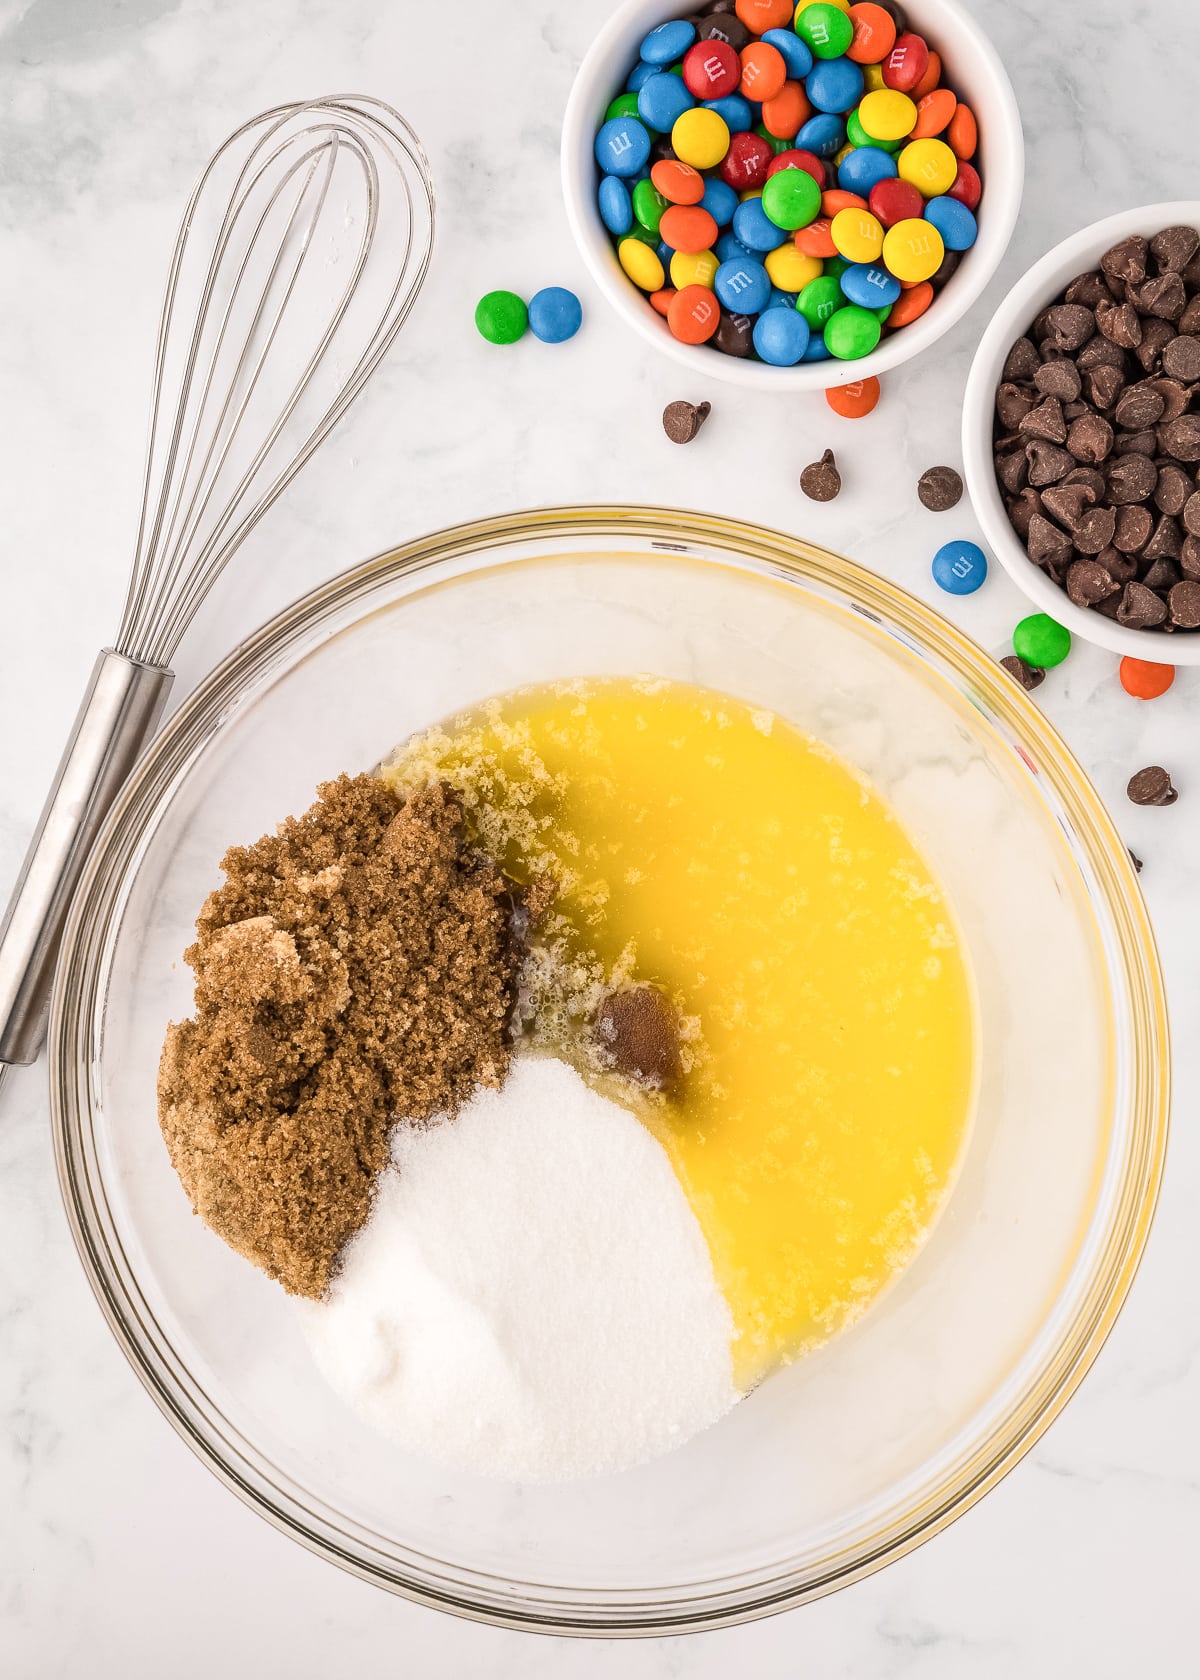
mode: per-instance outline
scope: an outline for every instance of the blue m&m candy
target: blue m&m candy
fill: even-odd
[[[560,287],[546,287],[537,292],[530,301],[528,307],[528,326],[536,338],[545,343],[555,344],[566,341],[578,331],[582,318],[582,310],[579,298],[570,290]]]
[[[650,156],[651,142],[649,132],[641,122],[632,116],[623,116],[605,122],[597,133],[595,148],[597,160],[604,173],[626,178],[636,175],[646,164]]]
[[[723,262],[716,272],[713,287],[719,303],[733,314],[757,315],[766,307],[772,288],[766,268],[754,257]]]
[[[900,282],[883,267],[873,264],[851,264],[840,277],[841,290],[850,303],[869,309],[889,308],[896,302],[901,292]]]
[[[778,366],[793,366],[801,361],[809,343],[810,329],[804,317],[796,310],[768,308],[758,317],[753,330],[753,347],[763,361]]]
[[[843,158],[838,170],[838,181],[840,188],[868,199],[872,190],[879,182],[896,177],[898,173],[896,160],[882,148],[871,146],[855,148]]]
[[[808,76],[814,65],[813,55],[808,45],[790,28],[779,27],[766,30],[761,37],[763,42],[772,46],[780,53],[784,60],[788,79],[801,80]]]
[[[614,175],[605,175],[601,181],[598,193],[598,204],[601,217],[608,231],[619,237],[629,232],[633,220],[632,205],[629,191],[623,180]]]
[[[738,239],[731,230],[720,235],[713,248],[715,254],[721,264],[738,258],[747,259],[753,256],[749,249]]]
[[[963,251],[968,249],[977,241],[978,227],[975,215],[967,206],[957,199],[949,196],[931,198],[925,205],[924,216],[938,231],[942,238],[945,248],[950,251]]]
[[[760,199],[752,198],[739,204],[733,218],[733,232],[737,239],[751,251],[766,253],[777,248],[785,236],[778,225],[767,216]]]
[[[983,550],[973,542],[960,540],[945,544],[935,554],[932,564],[933,578],[940,588],[954,595],[965,595],[975,592],[985,581],[987,574],[987,561]]]
[[[660,133],[669,133],[678,117],[695,105],[695,100],[680,78],[668,72],[657,72],[644,83],[638,93],[638,116],[646,127]]]
[[[696,39],[696,27],[685,20],[670,20],[652,30],[643,40],[640,49],[640,60],[655,65],[669,65],[681,58]]]
[[[716,112],[725,122],[731,134],[749,131],[758,119],[749,101],[739,94],[729,94],[715,100],[704,102],[704,108]]]
[[[773,287],[766,308],[784,308],[795,309],[797,302],[798,294],[783,291]]]
[[[801,359],[805,363],[811,363],[834,359],[831,352],[826,344],[822,333],[812,333],[810,328],[810,338],[809,343]]]
[[[719,227],[723,227],[730,223],[739,203],[737,191],[717,176],[706,179],[703,195],[700,201],[701,207],[711,215]]]
[[[642,86],[657,70],[657,66],[639,60],[630,74],[626,83],[626,91],[634,93],[639,92]]]
[[[845,141],[845,125],[839,115],[823,113],[811,117],[800,129],[793,142],[794,148],[811,151],[820,158],[828,158],[840,151]]]
[[[864,96],[864,71],[847,57],[818,61],[807,80],[806,89],[810,104],[819,112],[843,114],[852,110]]]

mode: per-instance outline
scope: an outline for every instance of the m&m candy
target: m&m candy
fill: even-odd
[[[502,345],[514,343],[524,334],[529,319],[526,304],[517,294],[506,290],[496,290],[484,295],[476,306],[475,321],[478,332],[489,342]]]
[[[1026,617],[1015,628],[1012,638],[1014,653],[1029,665],[1039,669],[1049,669],[1063,662],[1071,648],[1070,631],[1046,614],[1040,613]]]
[[[664,22],[641,38],[638,60],[606,106],[595,137],[597,209],[626,276],[683,341],[784,366],[833,358],[847,362],[870,355],[880,339],[920,319],[977,235],[981,197],[976,119],[945,77],[936,44],[905,24],[889,0],[702,0],[702,12]]]
[[[528,326],[535,337],[546,343],[561,343],[572,337],[578,330],[582,320],[582,309],[578,297],[566,288],[548,287],[537,292],[530,301],[528,307]]]
[[[1172,665],[1155,663],[1126,656],[1120,661],[1119,674],[1121,685],[1131,696],[1141,699],[1157,698],[1166,693],[1172,685],[1175,675],[1175,669]]]
[[[933,578],[940,588],[951,594],[964,595],[975,592],[987,578],[987,561],[983,550],[973,542],[960,540],[949,542],[937,550],[932,563]]]
[[[829,406],[842,417],[854,419],[863,418],[872,412],[879,402],[881,391],[879,379],[871,377],[831,388],[826,391],[826,399]]]

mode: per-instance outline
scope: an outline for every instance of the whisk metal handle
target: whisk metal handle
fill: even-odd
[[[35,1062],[44,1039],[50,987],[66,915],[88,853],[117,792],[128,777],[161,714],[173,677],[170,671],[135,661],[106,649],[97,658],[91,680],[0,929],[0,1064]]]

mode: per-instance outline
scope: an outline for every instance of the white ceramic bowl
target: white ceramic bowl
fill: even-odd
[[[1009,523],[993,467],[992,438],[995,393],[1009,348],[1026,332],[1036,317],[1077,275],[1097,266],[1101,255],[1120,240],[1138,232],[1150,236],[1172,224],[1200,225],[1200,200],[1160,203],[1123,211],[1081,230],[1051,250],[1014,285],[989,325],[974,357],[963,405],[963,455],[970,498],[991,549],[1020,588],[1040,611],[1046,612],[1080,637],[1122,655],[1180,665],[1200,665],[1200,633],[1166,635],[1158,631],[1130,629],[1074,603],[1027,555],[1026,550]]]
[[[927,37],[943,58],[946,80],[974,110],[981,130],[978,162],[984,182],[979,238],[932,306],[917,322],[884,339],[872,355],[850,362],[826,361],[783,368],[721,354],[711,347],[682,345],[620,268],[611,239],[598,214],[594,139],[609,102],[623,88],[647,31],[669,18],[692,14],[687,0],[627,0],[604,25],[580,67],[565,110],[561,148],[562,181],[569,224],[582,256],[601,290],[623,320],[647,341],[696,373],[767,391],[819,391],[893,369],[928,349],[961,318],[994,275],[1015,227],[1024,180],[1024,150],[1019,112],[1009,79],[991,42],[954,0],[913,0],[906,8],[910,27]]]

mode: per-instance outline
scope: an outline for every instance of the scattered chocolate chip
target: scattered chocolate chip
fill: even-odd
[[[1160,766],[1149,766],[1132,775],[1127,785],[1127,793],[1130,800],[1137,805],[1158,807],[1172,805],[1178,798],[1178,791],[1173,787],[1169,773]]]
[[[1050,396],[1028,412],[1019,423],[1019,430],[1024,434],[1056,444],[1066,443],[1067,427],[1059,400]]]
[[[1088,414],[1072,422],[1066,434],[1066,446],[1069,452],[1076,460],[1086,464],[1097,464],[1105,460],[1113,449],[1114,433],[1111,424],[1099,414]]]
[[[819,502],[832,501],[840,492],[842,483],[833,452],[827,448],[819,461],[809,464],[801,474],[800,481],[801,489],[809,498]]]
[[[1149,249],[1148,240],[1138,235],[1133,235],[1121,241],[1105,253],[1100,260],[1101,269],[1109,278],[1136,284],[1146,277]]]
[[[1108,498],[1114,506],[1144,502],[1152,495],[1157,483],[1157,470],[1150,459],[1141,454],[1131,454],[1119,458],[1109,463],[1106,476]]]
[[[1159,469],[1158,481],[1154,494],[1154,502],[1160,512],[1178,519],[1194,491],[1193,481],[1186,471],[1175,462],[1165,462]]]
[[[1181,274],[1200,248],[1200,234],[1193,227],[1178,225],[1161,230],[1150,242],[1150,251],[1154,258],[1160,274]]]
[[[1066,574],[1066,589],[1068,596],[1076,605],[1087,607],[1104,600],[1116,592],[1118,587],[1104,567],[1093,559],[1075,560],[1069,567]]]
[[[1032,379],[1040,365],[1041,359],[1038,351],[1031,339],[1024,337],[1015,342],[1007,355],[1001,378],[1002,384],[1008,384]]]
[[[1035,407],[1035,399],[1019,388],[1016,384],[1006,383],[999,387],[996,397],[996,412],[1006,431],[1016,430],[1027,415]]]
[[[1131,848],[1126,847],[1131,862],[1134,867],[1136,872],[1140,875],[1144,867],[1143,860],[1134,853]]]
[[[1030,665],[1018,656],[1008,655],[999,661],[1002,668],[1026,691],[1033,691],[1045,680],[1045,670]]]
[[[1137,629],[1152,628],[1164,622],[1169,614],[1166,603],[1150,589],[1140,582],[1132,581],[1125,585],[1117,614],[1118,621],[1127,628]]]
[[[753,322],[749,317],[721,309],[717,328],[712,340],[713,345],[724,354],[736,357],[749,357],[753,350]]]
[[[1037,489],[1058,482],[1075,466],[1075,458],[1064,449],[1034,438],[1026,446],[1029,463],[1029,483]]]
[[[1167,454],[1177,461],[1188,462],[1200,461],[1200,415],[1188,414],[1160,427],[1159,440]]]
[[[1168,603],[1171,620],[1179,629],[1200,629],[1200,581],[1189,578],[1173,584],[1169,591]]]
[[[1070,352],[1081,350],[1094,335],[1097,327],[1097,313],[1082,304],[1064,303],[1052,307],[1046,313],[1047,334],[1043,342],[1043,348],[1050,347]]]
[[[1058,358],[1042,364],[1033,376],[1033,381],[1037,388],[1044,396],[1056,398],[1065,404],[1073,402],[1081,395],[1082,379],[1076,364],[1068,358]]]
[[[918,496],[924,508],[936,512],[946,511],[958,505],[963,493],[963,482],[958,472],[950,466],[936,466],[924,471],[918,483]]]
[[[1165,346],[1162,356],[1163,373],[1172,378],[1189,384],[1200,380],[1200,337],[1180,333]]]
[[[1114,546],[1125,554],[1138,554],[1150,539],[1153,528],[1153,519],[1147,508],[1141,504],[1120,506],[1117,511]]]
[[[1134,349],[1141,343],[1142,333],[1141,320],[1135,307],[1130,303],[1114,303],[1097,305],[1095,319],[1100,332],[1114,344],[1123,349]]]
[[[1031,515],[1026,538],[1026,545],[1029,558],[1039,565],[1066,564],[1070,559],[1073,549],[1071,539],[1055,524],[1038,511]]]
[[[705,401],[697,405],[682,400],[669,403],[663,411],[662,421],[665,433],[671,441],[677,444],[686,444],[694,439],[711,411],[711,404]]]
[[[1084,514],[1072,531],[1073,544],[1079,552],[1086,555],[1098,555],[1112,544],[1115,532],[1116,512],[1112,507],[1094,507]]]

